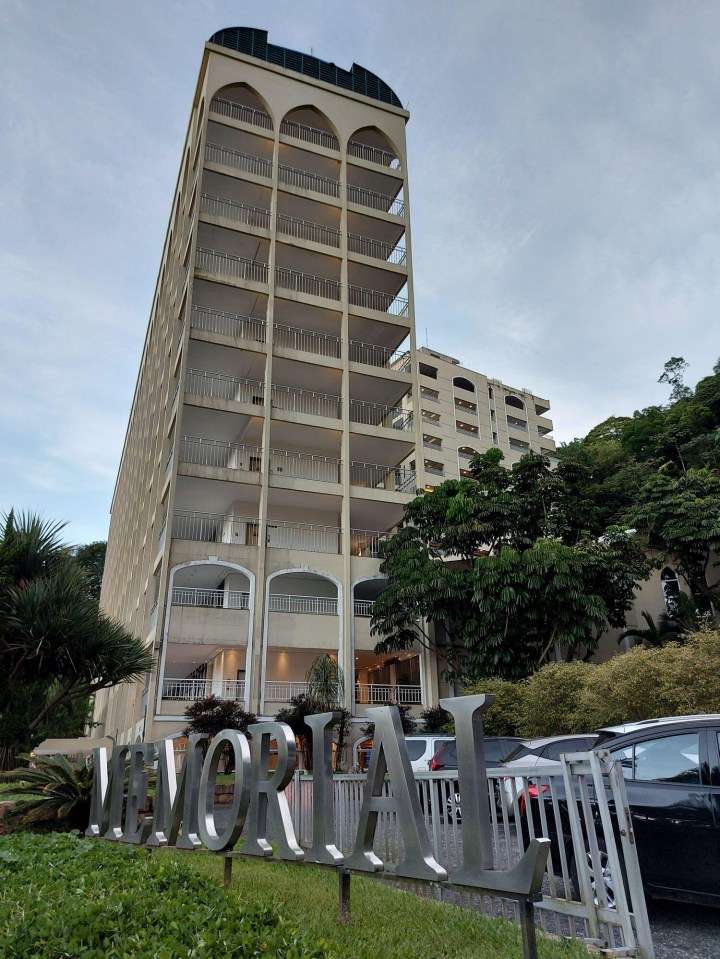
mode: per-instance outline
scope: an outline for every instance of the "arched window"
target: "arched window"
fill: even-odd
[[[506,406],[512,407],[517,409],[524,410],[525,408],[524,403],[517,397],[513,395],[505,395],[505,402]]]
[[[455,377],[453,380],[453,384],[456,388],[460,388],[469,392],[475,393],[475,388],[474,384],[467,379],[463,377]]]

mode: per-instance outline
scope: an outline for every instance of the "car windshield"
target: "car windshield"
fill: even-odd
[[[505,763],[513,760],[525,758],[529,756],[540,756],[541,750],[540,748],[534,748],[523,743],[518,745],[508,753],[502,761]]]

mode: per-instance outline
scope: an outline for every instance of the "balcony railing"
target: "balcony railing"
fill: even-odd
[[[266,342],[266,320],[208,308],[200,306],[193,306],[191,313],[191,327],[208,332],[261,343]]]
[[[428,465],[427,462],[424,466],[425,472],[441,476],[444,475],[444,467],[440,465]]]
[[[185,383],[185,392],[194,395],[205,396],[258,406],[263,406],[265,399],[265,384],[260,381],[234,377],[230,375],[191,369],[187,369]]]
[[[351,543],[350,548],[351,555],[356,556],[369,557],[373,558],[378,556],[379,545],[390,536],[386,531],[374,531],[351,529],[350,532]]]
[[[407,316],[409,311],[409,301],[405,298],[392,294],[350,285],[348,288],[350,304],[361,307],[400,316]]]
[[[341,399],[337,396],[316,391],[311,391],[277,385],[273,385],[271,389],[271,403],[274,408],[299,413],[308,414],[338,419],[341,414]]]
[[[287,135],[335,151],[339,150],[339,143],[337,137],[333,134],[310,126],[287,120],[282,120],[280,128],[281,134]]]
[[[439,402],[439,393],[436,391],[428,390],[422,387],[420,389],[420,395],[421,399],[426,400],[433,402]]]
[[[360,400],[350,400],[350,418],[352,422],[401,430],[412,430],[412,412],[399,406],[392,407]]]
[[[476,428],[461,426],[456,424],[456,432],[474,437],[478,437],[480,431]]]
[[[528,431],[528,427],[527,422],[512,416],[507,416],[508,425],[516,429],[526,432]]]
[[[442,451],[442,441],[432,441],[426,438],[423,438],[423,447],[434,450],[438,452]]]
[[[416,705],[421,704],[421,687],[408,685],[361,684],[355,683],[355,701],[359,704],[378,704],[393,703],[399,705]]]
[[[182,462],[198,465],[229,469],[260,472],[262,463],[262,448],[212,439],[205,439],[197,437],[183,436],[180,445],[180,458]]]
[[[472,460],[477,454],[474,452],[469,452],[458,450],[458,456],[463,459]]]
[[[277,229],[278,233],[336,248],[340,248],[340,231],[323,225],[283,214],[277,214]]]
[[[406,252],[405,248],[361,235],[348,233],[348,251],[397,265],[404,265],[406,261]]]
[[[261,283],[268,283],[268,264],[230,254],[199,248],[196,257],[196,269],[231,277],[236,279]]]
[[[271,702],[288,702],[294,697],[302,695],[307,693],[308,685],[306,681],[294,682],[266,681],[264,685],[264,700],[266,703]]]
[[[341,286],[338,281],[281,267],[276,267],[276,283],[278,287],[288,289],[307,294],[339,301]]]
[[[236,102],[214,96],[210,104],[209,112],[214,113],[269,130],[273,129],[272,118],[266,113]]]
[[[306,614],[337,615],[338,609],[338,603],[337,598],[298,595],[274,594],[269,597],[269,611]]]
[[[282,348],[287,348],[322,356],[337,358],[341,357],[341,338],[313,331],[278,324],[274,324],[273,345]]]
[[[525,453],[530,451],[530,445],[521,441],[518,441],[511,438],[509,441],[509,446],[512,450]]]
[[[213,694],[223,699],[240,700],[245,698],[245,681],[226,680],[190,679],[167,679],[163,680],[162,693],[162,698],[168,700],[176,700],[193,701],[206,698]]]
[[[203,193],[201,197],[200,209],[203,213],[235,222],[263,229],[270,229],[270,210],[243,204],[209,194]]]
[[[271,449],[270,454],[270,472],[296,478],[302,478],[334,483],[340,482],[340,475],[341,461],[336,458],[313,454]]]
[[[267,520],[266,540],[268,547],[294,549],[313,552],[336,554],[340,552],[341,528],[311,524],[298,523],[275,520]]]
[[[392,153],[355,141],[350,140],[348,144],[347,151],[348,155],[396,170],[401,168],[399,159]]]
[[[399,217],[403,217],[405,213],[405,208],[404,203],[400,198],[374,192],[348,183],[347,190],[347,201]]]
[[[259,538],[259,519],[219,513],[206,513],[193,511],[175,510],[173,514],[172,537],[176,539],[200,542],[223,543],[232,543],[238,545],[257,546]]]
[[[212,589],[181,587],[174,587],[172,591],[172,605],[199,607],[238,609],[249,609],[249,593],[238,591],[227,591],[220,589]]]
[[[336,198],[340,197],[340,181],[303,170],[280,164],[278,169],[279,181],[285,184]]]
[[[205,153],[205,161],[227,166],[268,179],[272,177],[272,161],[264,158],[233,150],[227,147],[206,142]]]
[[[414,470],[397,467],[353,461],[350,465],[350,481],[351,485],[367,488],[374,488],[402,492],[415,493],[416,474]]]
[[[354,615],[358,617],[369,618],[372,616],[374,605],[374,601],[370,600],[356,600],[354,602]]]
[[[359,341],[349,340],[349,357],[350,361],[381,368],[391,368],[397,372],[406,372],[410,367],[410,351],[397,351],[374,344],[370,344]]]

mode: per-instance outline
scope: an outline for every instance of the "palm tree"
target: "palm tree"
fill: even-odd
[[[670,642],[682,642],[684,636],[697,630],[700,626],[700,616],[692,598],[682,592],[673,595],[671,610],[661,613],[656,624],[650,613],[644,610],[641,614],[647,625],[645,629],[635,627],[624,630],[618,638],[618,644],[627,638],[639,639],[646,648],[659,648]]]
[[[63,820],[70,828],[85,829],[89,820],[90,802],[93,779],[93,765],[78,764],[57,753],[54,757],[32,757],[25,755],[19,757],[29,765],[0,773],[0,782],[13,784],[9,788],[15,803],[6,815],[6,821],[24,826],[39,820],[49,819],[52,814],[56,820]],[[9,789],[0,789],[0,800],[3,794]]]
[[[58,709],[88,698],[100,689],[140,679],[153,665],[152,653],[121,625],[102,614],[96,601],[88,595],[87,576],[60,537],[63,524],[47,522],[31,514],[9,512],[0,528],[0,769],[14,768],[16,753],[37,743],[40,726],[49,724]]]
[[[343,672],[335,659],[326,654],[315,659],[308,670],[306,677],[308,699],[312,702],[318,712],[333,710],[341,707],[344,694],[344,679]]]

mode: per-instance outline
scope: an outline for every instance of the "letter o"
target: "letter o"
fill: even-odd
[[[213,740],[204,762],[201,775],[198,799],[198,819],[200,838],[207,849],[218,852],[234,847],[242,831],[247,813],[250,795],[251,762],[249,744],[245,735],[234,730],[227,729],[220,732]],[[214,804],[214,795],[219,762],[224,746],[229,743],[233,751],[235,762],[235,778],[233,802],[230,811],[230,819],[227,827],[222,833],[218,833],[215,823]]]

